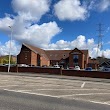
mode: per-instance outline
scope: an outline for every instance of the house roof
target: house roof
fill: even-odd
[[[100,66],[103,66],[105,63],[109,68],[110,66],[110,59],[109,61],[105,61],[100,64]]]
[[[74,52],[75,49],[75,51],[79,52],[78,51],[83,54],[84,54],[85,57],[84,58],[85,61],[87,61],[89,55],[88,54],[88,50],[80,50],[77,48],[76,47],[73,51],[72,49],[71,52]]]
[[[26,44],[22,44],[27,47],[34,52],[40,54],[42,56],[43,56],[49,60],[61,60],[62,58],[65,59],[69,57],[69,53],[74,50],[44,50],[40,48],[32,46],[33,45]],[[81,51],[85,56],[85,60],[88,60],[86,59],[88,55],[88,50],[78,50]]]
[[[97,59],[93,59],[89,58],[88,63],[89,63],[93,64],[91,63],[98,64],[99,64],[99,61]]]
[[[61,60],[62,58],[65,59],[68,57],[69,57],[69,52],[70,54],[71,50],[45,50],[45,51],[47,55],[50,60]]]
[[[49,60],[48,56],[46,55],[45,50],[41,49],[42,48],[35,47],[31,45],[27,44],[22,44],[27,47],[34,52],[37,53],[42,56]]]

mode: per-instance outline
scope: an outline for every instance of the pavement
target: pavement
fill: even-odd
[[[110,80],[108,79],[91,78],[79,77],[67,76],[63,76],[43,74],[39,74],[33,73],[35,74],[27,73],[10,73],[0,72],[0,90],[11,92],[27,94],[39,96],[44,96],[54,98],[72,100],[78,100],[86,102],[96,103],[109,106],[110,104]]]

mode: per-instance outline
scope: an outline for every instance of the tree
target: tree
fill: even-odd
[[[0,59],[0,64],[8,64],[9,62],[9,56],[8,55],[1,58]],[[16,64],[16,61],[13,61],[12,55],[10,59],[10,64]]]

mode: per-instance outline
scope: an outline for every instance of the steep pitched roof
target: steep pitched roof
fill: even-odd
[[[34,52],[37,53],[43,57],[44,57],[49,60],[48,56],[46,55],[45,50],[41,49],[42,48],[35,47],[31,45],[27,44],[22,44],[27,47]]]
[[[103,66],[105,63],[109,68],[110,66],[110,59],[109,61],[105,61],[100,64],[100,66]]]

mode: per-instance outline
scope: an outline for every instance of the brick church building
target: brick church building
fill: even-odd
[[[22,43],[22,47],[20,52],[17,56],[17,64],[25,64],[37,66],[44,66],[42,65],[52,66],[56,64],[61,65],[65,68],[68,67],[73,67],[77,65],[81,68],[83,69],[87,67],[91,67],[95,69],[98,67],[98,63],[97,60],[93,60],[89,58],[88,50],[80,50],[76,48],[72,50],[44,50],[40,48],[32,46],[33,45],[23,44]]]

